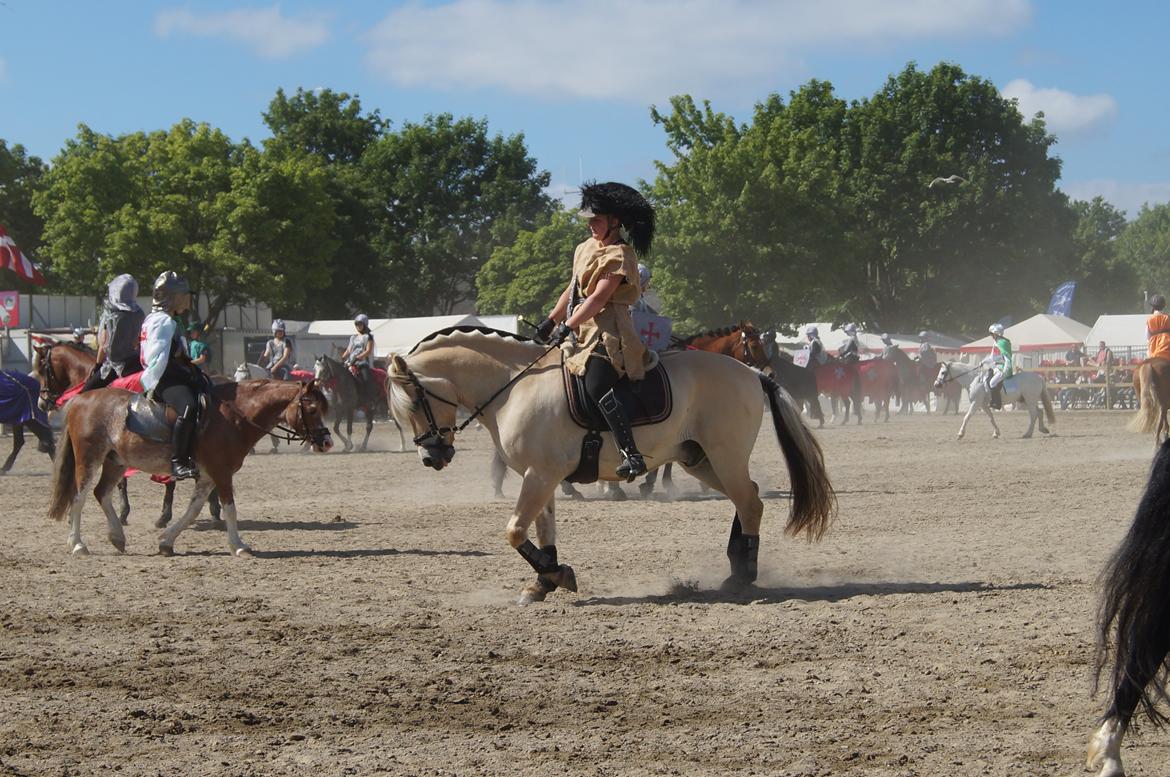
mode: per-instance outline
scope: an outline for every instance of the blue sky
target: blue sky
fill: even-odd
[[[1110,4],[1080,0],[803,0],[449,0],[441,2],[207,2],[0,0],[0,138],[50,160],[81,123],[109,134],[166,128],[185,116],[210,123],[236,138],[262,139],[266,134],[260,115],[277,89],[326,87],[359,95],[366,110],[377,109],[396,124],[441,111],[487,119],[492,131],[524,133],[531,151],[559,190],[584,178],[629,180],[654,177],[653,160],[668,158],[661,131],[649,120],[649,106],[685,91],[740,119],[749,118],[752,104],[772,91],[784,94],[812,78],[827,80],[847,99],[866,97],[912,59],[925,69],[944,59],[990,80],[1028,113],[1044,110],[1064,163],[1061,187],[1077,199],[1100,194],[1133,217],[1143,202],[1170,202],[1170,46],[1170,3],[1143,0]]]

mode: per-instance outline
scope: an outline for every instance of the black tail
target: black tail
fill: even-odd
[[[1097,682],[1110,659],[1110,715],[1115,714],[1125,725],[1138,705],[1157,727],[1170,721],[1155,705],[1160,701],[1169,702],[1165,660],[1170,647],[1170,440],[1160,447],[1154,461],[1148,483],[1128,533],[1103,573],[1103,595],[1099,616],[1097,658]]]
[[[817,439],[804,423],[797,408],[788,394],[771,378],[761,373],[759,377],[768,400],[778,440],[788,468],[792,494],[792,510],[785,532],[793,536],[803,531],[809,540],[819,540],[827,529],[836,510],[836,497],[824,464],[823,454]]]

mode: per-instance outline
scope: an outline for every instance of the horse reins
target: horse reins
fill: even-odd
[[[414,388],[416,404],[421,407],[426,418],[428,426],[427,430],[413,439],[414,445],[426,447],[428,443],[435,445],[444,443],[444,435],[448,434],[457,435],[463,431],[482,414],[491,403],[518,380],[531,370],[541,360],[559,346],[554,345],[548,347],[544,352],[514,376],[480,405],[475,407],[473,412],[458,426],[439,426],[429,400],[429,397],[454,408],[460,407],[459,403],[447,399],[434,393],[425,387],[413,371],[407,368],[407,377]]]
[[[298,431],[277,423],[266,429],[245,416],[229,403],[224,403],[231,411],[236,416],[250,426],[277,440],[282,440],[289,444],[293,442],[308,442],[319,447],[323,447],[325,438],[328,434],[328,429],[323,427],[319,429],[309,429],[305,414],[305,403],[308,396],[303,384],[298,394],[298,413],[299,421],[303,431]],[[277,430],[283,434],[274,433],[273,429]]]
[[[960,379],[978,371],[979,368],[974,366],[969,368],[966,372],[956,375],[947,378],[940,383],[936,380],[935,386],[939,387],[953,381]],[[950,373],[951,371],[948,367],[947,371]]]

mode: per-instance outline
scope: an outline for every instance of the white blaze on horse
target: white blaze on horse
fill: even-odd
[[[170,424],[174,422],[174,411],[166,409],[166,422],[152,418],[148,409],[145,418],[131,411],[136,395],[122,389],[104,388],[81,394],[68,402],[63,436],[55,462],[49,516],[57,521],[70,514],[69,546],[74,555],[89,554],[81,536],[81,516],[87,490],[91,487],[108,520],[108,540],[121,553],[125,548],[125,536],[113,503],[112,492],[128,466],[154,474],[171,474]],[[229,546],[234,554],[244,556],[251,552],[238,535],[233,477],[256,442],[282,423],[289,427],[290,438],[309,440],[316,451],[326,451],[333,445],[323,421],[328,402],[315,384],[260,380],[214,386],[205,424],[201,422],[195,445],[195,459],[201,471],[186,513],[159,536],[159,553],[171,555],[177,536],[195,519],[213,487],[219,491]]]
[[[521,604],[541,600],[558,587],[576,590],[575,573],[557,560],[554,497],[559,483],[580,469],[585,432],[571,416],[560,352],[507,333],[458,326],[432,334],[404,357],[394,356],[390,366],[391,412],[412,426],[422,464],[441,471],[453,459],[455,434],[478,417],[488,431],[505,463],[523,477],[520,494],[506,531],[506,539],[537,572],[537,580],[522,592]],[[785,532],[817,539],[823,535],[837,506],[819,445],[789,397],[767,376],[734,360],[699,350],[662,355],[661,366],[668,375],[673,411],[655,424],[635,426],[636,445],[653,467],[677,460],[689,474],[728,496],[736,508],[728,549],[733,584],[748,585],[756,579],[760,527],[763,508],[757,484],[750,478],[749,461],[761,425],[765,404],[769,407],[791,480],[792,508]],[[615,481],[619,455],[610,433],[603,432],[596,476]],[[471,417],[456,426],[457,408],[473,410]],[[535,523],[538,547],[529,538],[529,528]]]
[[[1020,372],[1003,381],[1002,403],[1023,404],[1029,412],[1029,425],[1022,437],[1026,439],[1032,437],[1034,429],[1037,425],[1043,434],[1051,433],[1044,423],[1055,424],[1055,417],[1051,397],[1044,379],[1040,374],[1031,372]],[[977,410],[983,410],[992,424],[994,439],[1001,435],[990,404],[990,392],[981,376],[980,366],[957,361],[941,362],[934,386],[937,390],[954,380],[969,389],[970,405],[957,434],[959,439],[963,438],[969,420]]]

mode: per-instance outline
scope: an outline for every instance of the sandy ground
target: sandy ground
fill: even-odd
[[[732,506],[680,475],[681,501],[559,502],[560,555],[577,570],[580,593],[556,592],[545,604],[520,609],[512,603],[531,573],[502,537],[511,503],[491,499],[486,433],[465,434],[452,467],[439,474],[423,468],[413,453],[253,456],[237,479],[243,536],[258,552],[254,561],[230,557],[223,533],[202,522],[179,539],[175,558],[157,557],[153,521],[161,490],[141,476],[133,480],[128,552],[121,556],[106,542],[104,520],[91,500],[83,522],[91,557],[68,556],[65,526],[45,519],[48,461],[30,446],[0,488],[0,774],[257,775],[685,774],[830,775],[1081,775],[1085,744],[1102,704],[1090,695],[1096,577],[1131,519],[1153,449],[1147,437],[1125,433],[1123,413],[1060,413],[1054,438],[1018,439],[1026,420],[1019,414],[1000,415],[1006,439],[992,441],[986,419],[974,419],[967,440],[955,442],[958,419],[921,416],[820,431],[840,500],[840,517],[820,544],[784,538],[786,475],[771,428],[760,435],[752,468],[767,498],[759,586],[739,595],[719,591]],[[1126,741],[1131,775],[1165,775],[1170,738],[1147,729]],[[380,426],[373,441],[382,449],[396,447],[397,439]],[[514,498],[519,482],[511,475],[504,489]]]

